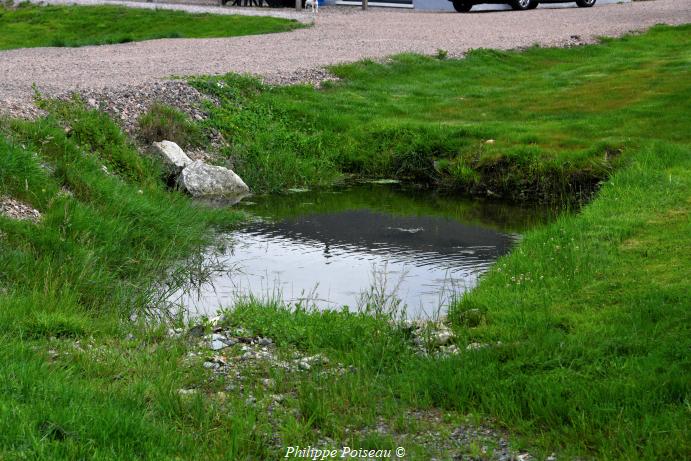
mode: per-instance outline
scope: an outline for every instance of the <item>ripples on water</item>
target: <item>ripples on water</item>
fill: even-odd
[[[230,307],[238,300],[250,295],[263,300],[275,299],[325,308],[357,307],[360,294],[372,285],[375,275],[385,270],[389,292],[396,287],[395,296],[406,306],[409,317],[425,317],[435,313],[446,304],[453,295],[473,287],[481,275],[502,255],[507,253],[519,237],[518,231],[544,220],[544,213],[441,196],[429,192],[407,191],[395,186],[361,185],[337,192],[327,191],[255,198],[243,206],[260,218],[229,234],[231,242],[219,257],[230,269],[227,273],[219,274],[198,291],[177,298],[193,314],[212,315],[219,307]]]

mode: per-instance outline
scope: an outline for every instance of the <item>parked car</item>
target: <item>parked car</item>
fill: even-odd
[[[487,3],[496,4],[504,4],[508,3],[514,10],[528,10],[536,8],[541,3],[569,3],[562,0],[478,0],[448,0],[453,3],[454,9],[458,12],[469,12],[474,5]],[[578,7],[592,7],[596,2],[596,0],[574,0]]]

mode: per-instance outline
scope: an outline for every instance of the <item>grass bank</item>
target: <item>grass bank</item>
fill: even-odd
[[[579,211],[526,234],[514,252],[499,261],[474,290],[456,303],[449,316],[459,354],[418,355],[409,330],[381,318],[342,312],[319,312],[251,301],[230,312],[218,324],[204,323],[204,329],[230,331],[244,341],[214,353],[193,334],[169,335],[164,326],[130,320],[157,300],[152,287],[172,273],[186,279],[198,272],[184,259],[205,244],[210,227],[231,225],[241,218],[232,212],[195,207],[182,194],[165,189],[156,164],[140,156],[108,117],[72,104],[49,104],[49,116],[32,122],[7,120],[0,124],[0,193],[27,202],[43,214],[38,223],[0,218],[0,457],[10,459],[279,459],[287,446],[406,448],[406,459],[448,459],[461,455],[488,460],[501,449],[499,436],[509,439],[514,450],[527,448],[541,459],[555,451],[560,459],[684,459],[689,450],[689,266],[691,191],[691,140],[686,117],[689,107],[688,27],[658,28],[643,35],[572,50],[528,50],[525,54],[478,52],[465,63],[406,56],[386,65],[367,63],[344,67],[354,76],[320,92],[305,87],[272,89],[238,77],[202,81],[224,101],[211,120],[233,143],[228,152],[242,169],[253,163],[259,171],[242,170],[257,189],[315,183],[316,175],[296,175],[310,165],[324,169],[326,183],[348,172],[377,175],[400,170],[345,168],[348,143],[327,150],[328,134],[368,149],[367,138],[319,130],[311,111],[327,112],[330,103],[351,101],[333,116],[347,114],[351,104],[363,113],[407,101],[410,129],[382,131],[395,147],[362,151],[362,165],[391,162],[408,133],[416,133],[422,144],[444,138],[443,100],[424,96],[435,87],[420,69],[448,70],[447,82],[482,71],[490,81],[482,98],[472,102],[468,127],[450,111],[450,131],[470,133],[469,147],[497,148],[510,141],[516,149],[527,142],[513,132],[522,128],[537,136],[533,165],[570,165],[602,158],[587,149],[611,137],[623,142],[621,153],[611,158],[596,198]],[[511,92],[497,80],[520,64],[530,75],[556,79],[554,85],[518,83]],[[246,357],[249,337],[271,337],[274,361]],[[316,353],[324,357],[296,370],[281,365]],[[489,425],[497,436],[488,440],[469,428]],[[593,60],[589,85],[575,78]],[[445,159],[452,163],[472,150],[460,149]],[[655,79],[626,79],[645,69]],[[531,102],[560,101],[559,111]],[[358,80],[358,69],[383,76]],[[249,132],[256,121],[267,121],[266,129]],[[553,150],[540,149],[545,138],[555,143]],[[437,101],[420,114],[420,101]],[[522,119],[509,111],[509,96]],[[300,113],[305,123],[288,125]],[[362,93],[379,99],[362,103]],[[383,93],[367,88],[376,81]],[[492,115],[484,127],[481,113]]]
[[[549,201],[588,195],[637,149],[649,139],[681,140],[687,124],[689,26],[675,28],[658,27],[643,35],[634,35],[596,45],[565,49],[532,48],[521,52],[473,50],[461,61],[414,55],[399,55],[384,63],[366,61],[331,68],[340,82],[326,82],[319,91],[309,86],[267,87],[251,79],[233,75],[195,80],[194,85],[222,100],[222,105],[211,109],[211,124],[225,134],[231,144],[225,154],[235,161],[237,170],[255,190],[277,191],[287,188],[331,183],[348,174],[360,177],[389,177],[508,199]]]
[[[120,43],[165,38],[203,38],[239,36],[290,31],[303,26],[296,21],[277,18],[204,14],[190,14],[185,12],[160,9],[150,10],[107,5],[89,6],[40,6],[26,2],[14,6],[0,3],[0,50],[35,47],[74,47]]]
[[[172,417],[169,411],[178,412],[165,397],[155,397],[176,372],[168,360],[175,350],[151,348],[126,347],[126,333],[152,331],[128,321],[133,314],[141,318],[146,310],[157,307],[158,294],[154,288],[159,282],[196,275],[186,259],[208,241],[209,226],[229,226],[240,219],[235,212],[198,209],[183,194],[167,191],[155,162],[141,156],[107,115],[71,104],[50,105],[51,116],[32,122],[5,119],[0,125],[0,196],[11,196],[35,207],[43,215],[38,222],[11,220],[0,214],[0,396],[0,457],[4,459],[158,459],[180,453],[201,453],[192,423],[181,438],[177,431],[185,417]],[[127,349],[110,368],[85,356],[53,361],[67,344],[72,352],[124,344]],[[158,409],[149,406],[152,397]]]

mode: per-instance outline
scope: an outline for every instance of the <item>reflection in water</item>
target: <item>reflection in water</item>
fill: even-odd
[[[181,301],[193,313],[210,315],[220,307],[230,307],[240,298],[252,295],[260,299],[279,299],[291,303],[308,303],[323,308],[356,308],[361,293],[373,284],[373,272],[385,268],[390,290],[397,286],[396,295],[407,308],[409,317],[424,317],[433,313],[447,302],[452,291],[459,292],[473,287],[478,277],[500,256],[508,252],[518,237],[518,233],[501,228],[522,229],[542,219],[535,211],[505,207],[436,196],[431,193],[411,192],[388,186],[365,185],[346,189],[339,193],[321,192],[254,198],[246,207],[261,218],[232,233],[232,246],[223,252],[222,257],[233,270],[212,280],[212,284],[191,295],[182,296]],[[496,216],[513,218],[509,223]]]

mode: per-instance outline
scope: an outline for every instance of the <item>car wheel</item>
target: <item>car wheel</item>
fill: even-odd
[[[513,9],[516,10],[526,10],[534,8],[533,3],[537,3],[533,1],[535,0],[512,0],[510,4]]]
[[[596,2],[596,0],[576,0],[576,3],[578,7],[592,7]]]
[[[474,4],[459,0],[453,0],[453,5],[454,9],[458,12],[463,12],[461,13],[469,12],[473,6],[473,5]]]

